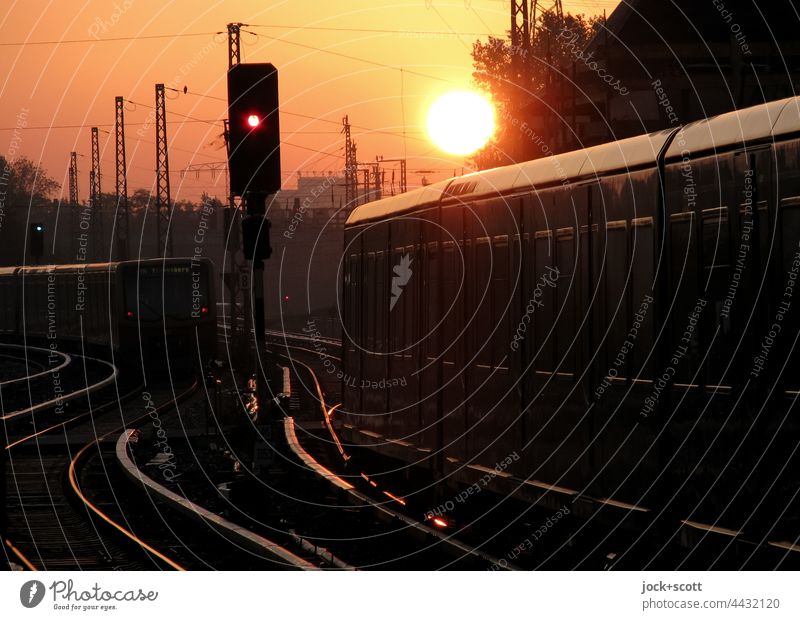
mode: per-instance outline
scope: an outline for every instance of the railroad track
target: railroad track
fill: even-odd
[[[641,569],[645,567],[705,569],[720,564],[758,569],[797,566],[800,547],[791,541],[750,541],[736,533],[710,525],[683,520],[674,513],[667,514],[582,495],[533,481],[545,503],[515,496],[529,481],[516,479],[502,480],[504,491],[470,493],[469,501],[459,501],[469,484],[444,486],[423,468],[411,468],[401,462],[337,440],[333,429],[336,405],[340,400],[340,383],[323,369],[327,359],[339,365],[340,343],[335,339],[271,331],[267,333],[269,347],[291,371],[293,401],[304,400],[304,404],[284,408],[295,420],[296,443],[326,471],[317,476],[330,482],[335,478],[345,483],[317,504],[340,507],[353,501],[362,507],[368,503],[393,510],[395,522],[405,519],[425,525],[438,522],[437,532],[495,559],[491,568],[515,566],[527,569]],[[347,546],[339,546],[336,537],[310,528],[305,530],[311,539],[327,545],[342,558],[360,566],[384,566],[382,560],[349,556]],[[486,473],[492,468],[465,463],[465,469]],[[336,514],[319,513],[318,522],[335,521]],[[292,489],[284,492],[291,497]]]
[[[36,347],[25,348],[24,346],[6,343],[0,343],[0,388],[23,380],[32,375],[44,372],[49,365],[50,351]],[[68,357],[62,354],[63,359]]]
[[[80,471],[83,465],[81,449],[120,424],[110,413],[118,402],[109,400],[76,414],[69,419],[53,423],[30,434],[11,434],[5,447],[8,526],[8,538],[29,565],[37,569],[73,569],[152,568],[152,562],[131,559],[119,543],[102,534],[88,515],[87,508],[78,501],[70,484],[70,468]],[[132,397],[136,389],[126,396]]]
[[[337,445],[327,434],[329,430],[324,424],[328,411],[322,385],[310,366],[284,355],[284,363],[293,369],[285,371],[295,386],[305,385],[304,389],[284,389],[282,410],[319,426],[324,431],[315,437],[290,421],[285,430],[293,449],[285,445],[282,453],[275,458],[278,463],[264,480],[248,472],[232,486],[230,498],[242,522],[255,530],[268,533],[271,539],[298,553],[315,553],[326,568],[391,569],[452,568],[489,568],[496,558],[439,532],[425,523],[393,508],[391,504],[404,502],[400,497],[391,498],[391,491],[384,487],[379,497],[371,497],[371,485],[363,495],[355,486],[334,475],[311,456],[310,452],[324,451],[325,445]],[[303,335],[286,335],[268,332],[270,350],[277,351],[287,337],[296,343],[288,346],[295,352],[302,351],[310,362],[320,359],[320,351],[313,348],[315,340]],[[338,359],[335,339],[324,339],[330,350],[329,357]],[[336,381],[324,385],[328,394],[336,394]],[[363,481],[360,472],[355,477]]]
[[[116,457],[116,441],[124,428],[140,425],[150,420],[153,412],[161,416],[179,402],[191,398],[197,391],[198,383],[180,389],[178,395],[169,387],[148,392],[149,401],[160,405],[144,414],[139,387],[130,393],[115,415],[95,409],[66,423],[60,423],[27,436],[14,438],[6,447],[8,466],[6,477],[9,532],[5,545],[8,553],[29,569],[131,570],[144,569],[277,569],[273,555],[260,554],[236,544],[203,524],[170,509],[158,495],[146,492],[132,483],[120,470]]]
[[[54,350],[14,345],[0,345],[0,350],[7,359],[15,361],[19,369],[13,376],[0,381],[0,419],[6,426],[7,432],[13,433],[20,429],[29,430],[35,413],[38,426],[45,426],[60,420],[68,419],[72,413],[90,406],[90,398],[94,395],[99,402],[113,398],[119,374],[116,367],[105,360],[83,355],[70,355]]]
[[[336,408],[329,394],[339,395],[336,382],[326,391],[324,376],[320,377],[311,366],[327,357],[338,359],[335,340],[327,339],[328,352],[314,347],[314,340],[303,335],[269,333],[272,350],[287,347],[286,354],[278,353],[287,367],[293,386],[290,393],[301,400],[301,409],[286,421],[287,440],[291,448],[288,480],[294,481],[284,488],[278,480],[268,492],[260,488],[257,495],[247,493],[242,495],[264,499],[265,493],[270,492],[270,503],[279,504],[287,527],[313,544],[324,546],[343,561],[363,569],[471,569],[492,568],[500,559],[441,530],[423,518],[423,511],[417,511],[418,500],[405,498],[393,481],[370,475],[367,469],[355,464],[348,466],[352,455],[347,454],[329,422],[330,411]],[[367,455],[359,453],[357,461],[368,459]],[[513,568],[513,563],[506,563],[502,568]],[[298,352],[307,361],[299,361]],[[248,510],[257,510],[258,506],[249,506]],[[300,476],[304,484],[296,483]]]
[[[476,492],[463,501],[467,486],[445,488],[426,472],[356,446],[344,446],[354,459],[343,467],[340,445],[335,450],[329,433],[312,427],[305,431],[306,441],[319,460],[345,477],[357,465],[368,473],[370,480],[380,482],[405,500],[404,510],[415,516],[426,514],[431,522],[438,514],[446,525],[442,530],[450,532],[461,541],[500,559],[527,569],[639,569],[650,567],[706,569],[720,564],[762,569],[800,565],[800,546],[790,541],[751,541],[736,533],[711,525],[682,520],[679,515],[659,513],[579,495],[562,496],[557,505],[517,501],[514,491],[525,481],[505,482],[508,489],[501,494]],[[271,342],[287,348],[285,359],[290,358],[294,369],[307,364],[318,369],[319,381],[324,383],[327,373],[320,369],[326,357],[339,362],[336,340],[312,338],[305,334],[270,333]],[[334,414],[332,404],[340,402],[339,385],[334,382],[330,388],[324,385],[318,398]],[[473,469],[489,473],[491,469],[468,465]],[[358,477],[350,481],[359,484]]]

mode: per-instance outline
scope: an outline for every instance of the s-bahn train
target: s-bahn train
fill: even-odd
[[[725,528],[733,538],[744,532],[762,540],[795,541],[800,533],[798,446],[800,442],[800,342],[800,98],[790,98],[646,135],[451,179],[355,208],[347,221],[343,270],[342,419],[345,438],[432,470],[437,477],[465,481],[488,471],[511,492],[559,505],[577,498],[621,515],[669,513],[689,523]]]
[[[114,359],[119,366],[137,367],[168,364],[178,366],[204,364],[214,355],[216,344],[216,311],[212,262],[207,259],[169,258],[103,263],[0,268],[0,337],[8,339],[25,339],[29,342],[56,342],[58,346]]]

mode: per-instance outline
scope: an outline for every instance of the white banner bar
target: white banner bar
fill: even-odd
[[[444,572],[383,572],[255,573],[251,572],[131,573],[109,572],[85,573],[54,572],[46,573],[6,573],[0,598],[0,618],[109,618],[120,619],[193,618],[229,620],[251,618],[279,618],[401,620],[421,618],[461,619],[508,618],[695,618],[800,619],[797,574],[788,572],[639,573],[593,572],[558,573]]]

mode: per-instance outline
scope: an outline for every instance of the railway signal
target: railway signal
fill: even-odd
[[[262,215],[248,215],[242,219],[242,236],[244,257],[248,260],[260,261],[270,258],[272,252],[270,242],[271,221]]]
[[[259,194],[270,194],[280,190],[281,180],[279,115],[278,110],[278,76],[276,68],[271,63],[240,63],[232,66],[228,72],[229,163],[231,192],[236,195],[244,196],[248,193]]]
[[[34,223],[30,225],[30,254],[32,258],[41,258],[44,254],[44,234],[45,228],[43,224],[39,223]]]
[[[228,166],[230,178],[230,194],[242,196],[247,215],[242,220],[242,243],[245,258],[251,262],[252,272],[251,307],[256,344],[255,368],[256,372],[256,396],[262,424],[271,426],[273,437],[279,437],[282,416],[277,415],[266,393],[266,379],[261,371],[260,355],[266,350],[264,304],[264,262],[271,254],[269,235],[271,222],[265,217],[267,196],[278,191],[281,185],[278,75],[275,67],[268,63],[234,63],[233,47],[231,47],[230,66],[227,74],[228,96],[228,120],[227,124]]]

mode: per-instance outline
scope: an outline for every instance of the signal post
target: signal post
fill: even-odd
[[[250,307],[252,312],[256,351],[254,360],[258,409],[257,427],[261,430],[264,439],[272,449],[278,451],[279,439],[282,435],[282,420],[278,410],[266,392],[266,367],[261,356],[266,350],[264,292],[264,260],[271,257],[270,234],[271,223],[266,217],[266,203],[268,196],[278,191],[281,185],[278,77],[276,68],[268,63],[236,63],[229,68],[227,77],[228,95],[229,169],[231,194],[242,196],[247,214],[242,219],[242,239],[244,255],[251,264],[251,294]]]

